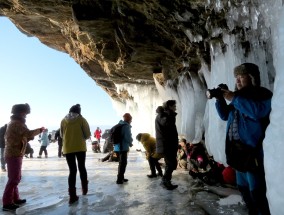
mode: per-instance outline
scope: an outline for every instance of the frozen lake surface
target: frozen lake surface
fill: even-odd
[[[179,170],[174,171],[172,182],[180,186],[175,190],[171,191],[163,189],[160,185],[161,177],[150,179],[145,175],[150,173],[148,163],[143,152],[138,152],[135,150],[129,152],[128,163],[125,176],[130,181],[121,185],[116,185],[117,166],[118,162],[102,162],[98,160],[107,154],[99,153],[93,153],[91,149],[91,142],[87,142],[88,148],[86,163],[89,183],[89,191],[86,196],[82,196],[79,174],[77,174],[77,194],[79,197],[79,202],[69,206],[68,201],[68,175],[69,173],[65,158],[57,158],[57,143],[51,143],[47,149],[49,154],[49,158],[36,158],[38,154],[40,144],[36,141],[30,143],[35,151],[33,159],[27,158],[23,158],[22,180],[19,185],[20,197],[27,199],[27,203],[18,209],[14,214],[45,215],[87,215],[91,214],[102,215],[114,214],[119,215],[151,214],[152,215],[217,215],[221,214],[230,215],[243,215],[247,214],[240,195],[238,191],[228,188],[209,186],[205,186],[202,182],[197,179],[193,180],[186,170]],[[7,180],[7,174],[1,171],[0,176],[0,187],[1,203],[3,191]],[[4,212],[1,210],[0,214],[11,214],[11,212]]]

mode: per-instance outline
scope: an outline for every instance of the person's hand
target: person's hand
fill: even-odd
[[[232,101],[233,98],[235,94],[233,94],[235,93],[229,90],[222,89],[223,93],[223,96],[226,100],[231,101]]]
[[[42,133],[45,129],[45,127],[41,127],[40,129],[40,133]]]

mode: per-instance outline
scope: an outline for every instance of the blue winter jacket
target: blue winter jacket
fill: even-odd
[[[263,140],[266,128],[269,122],[269,114],[271,110],[271,104],[272,92],[265,88],[259,87],[248,87],[241,90],[235,92],[235,95],[230,104],[228,106],[224,99],[217,100],[215,105],[219,115],[222,120],[228,121],[226,131],[227,137],[228,139],[228,134],[229,128],[234,118],[234,113],[236,109],[238,113],[238,130],[241,141],[244,143],[254,147]],[[257,189],[257,187],[261,186],[263,179],[259,175],[252,172],[242,172],[236,171],[236,175],[237,181],[238,186],[248,187],[250,191]],[[260,162],[263,162],[263,150],[260,146],[258,154]]]
[[[123,151],[129,151],[129,147],[131,147],[134,145],[132,144],[133,140],[131,130],[131,125],[129,123],[122,120],[121,121],[120,119],[119,124],[123,124],[122,129],[121,127],[122,137],[122,143],[115,144],[114,147],[114,151],[118,152]]]
[[[228,121],[226,131],[227,135],[230,126],[233,121],[234,117],[234,111],[237,110],[239,119],[238,120],[238,130],[240,138],[242,142],[254,147],[264,138],[264,134],[266,126],[264,120],[266,118],[268,119],[269,114],[271,110],[271,101],[272,93],[268,89],[260,87],[250,87],[243,90],[236,91],[233,99],[228,106],[224,99],[216,100],[216,108],[221,119],[227,121]]]
[[[49,131],[43,131],[41,135],[41,140],[40,138],[41,146],[48,146],[49,145],[48,132]]]

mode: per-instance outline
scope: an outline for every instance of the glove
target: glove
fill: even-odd
[[[40,133],[42,133],[45,129],[45,127],[41,127],[40,129]]]

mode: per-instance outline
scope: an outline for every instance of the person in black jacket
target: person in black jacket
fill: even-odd
[[[6,131],[7,128],[7,124],[6,124],[0,128],[0,151],[1,149],[0,153],[1,165],[1,170],[4,172],[6,172],[6,163],[4,158],[5,142],[4,135]]]
[[[55,134],[55,140],[57,140],[58,144],[58,157],[61,158],[62,154],[62,146],[63,142],[62,144],[62,139],[60,135],[60,129],[58,129]]]
[[[163,104],[163,107],[159,106],[156,111],[157,115],[155,120],[156,142],[156,153],[163,154],[166,166],[165,167],[165,171],[162,180],[161,184],[165,189],[171,190],[175,189],[179,186],[171,184],[172,175],[173,171],[177,168],[177,161],[176,157],[178,148],[178,134],[176,126],[176,102],[175,100],[169,100]]]

